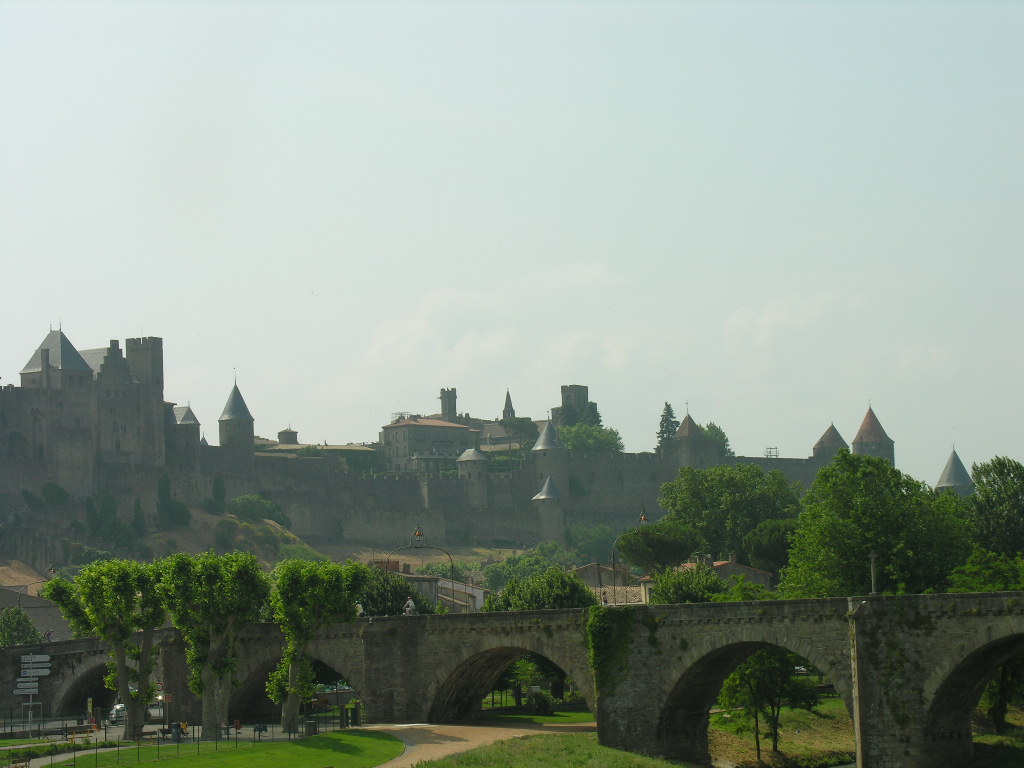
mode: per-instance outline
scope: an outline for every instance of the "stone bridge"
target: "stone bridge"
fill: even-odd
[[[915,768],[970,765],[972,750],[970,715],[994,669],[1024,645],[1024,592],[620,607],[596,611],[578,610],[382,618],[335,626],[320,634],[310,652],[324,680],[343,677],[358,691],[369,720],[380,722],[463,722],[478,716],[481,702],[508,664],[527,651],[544,656],[569,674],[596,715],[600,743],[604,745],[708,765],[708,713],[729,673],[751,653],[764,646],[782,646],[806,658],[831,680],[853,719],[859,768]],[[0,659],[0,672],[11,682],[0,702],[11,713],[21,704],[11,693],[21,653],[49,653],[54,671],[39,687],[47,715],[80,717],[89,695],[102,707],[109,707],[113,695],[101,688],[107,650],[96,640],[85,640],[9,648]],[[273,626],[259,625],[246,632],[230,715],[245,720],[275,718],[264,691],[265,679],[280,657],[281,637]],[[161,635],[161,675],[165,691],[174,693],[173,716],[196,721],[199,704],[186,690],[183,646],[170,629]],[[596,674],[588,658],[592,645],[600,652]]]

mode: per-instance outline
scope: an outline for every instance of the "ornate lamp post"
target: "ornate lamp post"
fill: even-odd
[[[390,560],[392,555],[397,551],[409,549],[431,549],[439,551],[445,554],[449,558],[450,570],[451,596],[453,608],[455,604],[454,569],[453,559],[448,551],[440,547],[422,544],[424,534],[419,524],[411,534],[410,544],[396,548],[389,553],[386,560],[386,568],[390,571]]]
[[[660,532],[642,528],[649,522],[645,507],[642,507],[640,517],[638,518],[639,530],[626,531],[620,534],[613,540],[610,559],[611,563],[613,581],[612,588],[612,604],[617,606],[616,591],[617,574],[616,563],[616,550],[619,539],[626,535],[635,534],[641,535],[660,534]],[[598,572],[600,576],[600,570]]]

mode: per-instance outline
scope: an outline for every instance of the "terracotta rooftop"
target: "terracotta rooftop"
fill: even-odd
[[[693,420],[688,412],[681,422],[675,434],[676,437],[705,437],[705,433],[701,427]]]
[[[447,427],[470,430],[471,428],[465,425],[445,421],[437,419],[425,418],[408,418],[385,425],[383,429],[407,426]]]
[[[823,448],[847,448],[849,447],[845,440],[834,426],[834,423],[824,432],[822,436],[813,447],[815,450]]]
[[[888,436],[874,413],[870,405],[856,436],[853,441],[854,444],[866,442],[893,442]]]

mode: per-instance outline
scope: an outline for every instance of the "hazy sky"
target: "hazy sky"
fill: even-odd
[[[458,411],[495,418],[509,388],[518,414],[541,418],[560,401],[560,384],[583,384],[631,451],[652,450],[663,403],[724,428],[738,454],[805,456],[831,422],[851,442],[869,403],[896,444],[897,465],[934,484],[954,444],[967,465],[1001,454],[1024,460],[1024,365],[1021,350],[1024,231],[1024,2],[513,2],[0,2],[0,377],[12,384],[52,324],[82,350],[140,334],[164,337],[167,400],[191,404],[211,443],[234,375],[264,437],[292,425],[303,442],[373,441],[394,411],[437,412],[440,387],[458,388]]]

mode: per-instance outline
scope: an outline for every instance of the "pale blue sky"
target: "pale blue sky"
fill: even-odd
[[[191,404],[212,443],[235,371],[260,433],[269,437],[290,424],[305,442],[373,441],[393,411],[435,412],[440,387],[458,387],[460,412],[498,416],[508,387],[519,414],[543,418],[566,383],[588,384],[608,426],[619,428],[630,451],[650,450],[664,401],[724,427],[738,453],[805,456],[831,421],[850,442],[870,401],[896,446],[897,465],[920,479],[934,483],[954,443],[966,464],[1000,454],[1022,459],[1024,365],[1020,353],[1024,180],[1024,2],[701,3],[0,2],[0,253],[4,290],[0,377],[12,383],[52,323],[82,349],[141,334],[164,337],[167,399]]]

